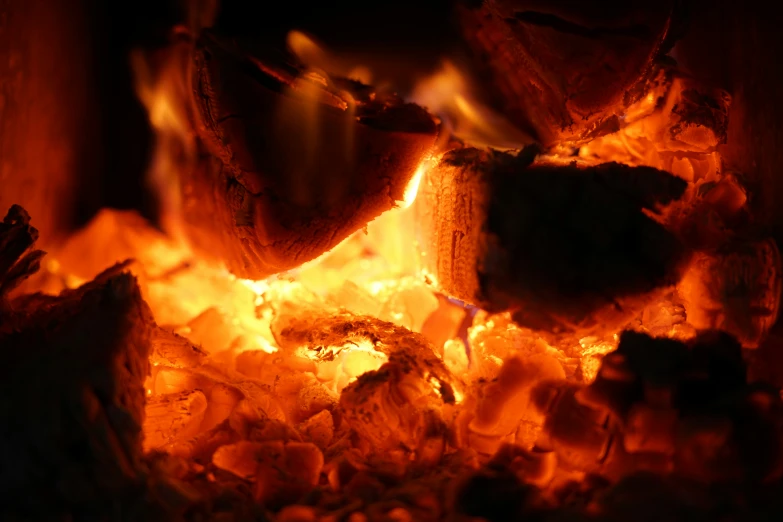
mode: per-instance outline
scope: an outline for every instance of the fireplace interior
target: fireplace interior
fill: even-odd
[[[753,2],[472,0],[275,5],[237,0],[140,1],[112,6],[89,0],[0,1],[0,202],[7,213],[0,226],[0,519],[7,520],[370,522],[379,521],[763,521],[783,518],[783,339],[777,322],[783,279],[781,150],[782,16]]]

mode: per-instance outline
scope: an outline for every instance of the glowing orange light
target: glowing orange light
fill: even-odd
[[[426,160],[421,163],[408,183],[405,189],[402,202],[399,203],[400,208],[408,208],[413,204],[416,198],[422,178],[429,166],[429,160]]]

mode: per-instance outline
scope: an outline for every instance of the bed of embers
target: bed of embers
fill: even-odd
[[[623,107],[623,117],[612,132],[517,150],[490,150],[474,134],[442,140],[417,170],[413,194],[317,259],[263,280],[242,279],[131,212],[107,210],[47,254],[35,249],[34,220],[20,207],[11,207],[0,229],[0,342],[5,358],[0,374],[8,394],[0,404],[1,512],[8,521],[33,519],[349,521],[660,520],[771,520],[783,515],[783,408],[779,388],[748,381],[745,358],[762,342],[777,316],[781,271],[778,248],[752,213],[753,188],[723,165],[716,147],[725,139],[730,98],[662,64],[644,83],[644,95]],[[521,267],[522,278],[489,255],[478,268],[469,262],[486,253],[484,233]],[[596,281],[576,290],[565,288],[573,272]],[[543,269],[554,251],[562,254],[564,267]],[[441,231],[444,222],[458,231],[461,243]],[[634,231],[647,243],[625,247]],[[454,193],[471,200],[467,214]]]

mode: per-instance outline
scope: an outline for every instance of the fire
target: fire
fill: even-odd
[[[326,72],[332,75],[343,77],[358,81],[368,85],[372,84],[373,75],[370,69],[360,64],[353,64],[332,54],[312,37],[300,31],[294,30],[287,33],[287,45],[289,49],[299,60],[303,64],[309,68]]]
[[[189,108],[191,92],[189,81],[191,43],[187,31],[180,29],[174,33],[175,44],[149,57],[138,51],[131,53],[131,65],[135,75],[137,94],[147,110],[150,122],[155,132],[156,143],[147,178],[153,192],[161,198],[160,204],[163,223],[169,233],[181,239],[182,235],[179,222],[182,202],[179,187],[179,173],[184,169],[194,168],[197,152],[192,117]]]
[[[457,137],[479,147],[492,147],[502,150],[520,149],[525,145],[532,142],[532,138],[511,124],[501,115],[480,101],[475,94],[468,77],[463,73],[450,61],[444,61],[439,69],[430,76],[419,81],[411,97],[413,101],[429,109],[443,118],[450,131]]]
[[[426,171],[430,166],[434,160],[430,159],[426,160],[419,166],[411,179],[408,183],[403,194],[403,200],[401,201],[399,206],[404,209],[410,207],[416,199],[421,181]]]
[[[590,453],[602,454],[611,421],[597,395],[607,379],[624,384],[635,378],[616,331],[557,338],[519,326],[509,313],[489,313],[440,293],[437,277],[422,267],[417,230],[417,195],[443,150],[435,150],[419,165],[397,205],[324,255],[291,271],[262,280],[239,279],[222,266],[200,258],[183,241],[177,223],[180,203],[178,173],[196,166],[198,150],[186,83],[188,39],[184,38],[154,65],[150,57],[134,55],[137,89],[158,137],[149,180],[163,200],[165,234],[131,213],[105,211],[50,256],[40,288],[52,294],[92,278],[105,267],[128,257],[159,328],[153,341],[152,372],[144,384],[148,401],[144,449],[193,459],[207,457],[217,467],[247,477],[270,472],[281,455],[303,465],[290,468],[317,485],[323,467],[333,488],[340,489],[340,461],[323,462],[337,454],[376,461],[380,469],[438,463],[450,447],[485,463],[512,450],[546,453],[546,457],[525,452],[530,480],[543,489],[562,479],[599,470]],[[626,112],[622,128],[575,149],[564,146],[545,152],[555,164],[616,162],[666,169],[690,182],[688,205],[696,192],[724,183],[713,196],[722,212],[739,213],[747,198],[739,185],[723,174],[714,136],[692,130],[673,135],[671,125],[686,98],[682,83],[662,81]],[[478,100],[465,74],[446,61],[440,70],[420,82],[411,98],[438,114],[454,137],[472,146],[519,150],[532,139]],[[685,341],[698,337],[685,306],[703,306],[705,298],[691,289],[720,262],[712,259],[690,266],[686,284],[658,295],[624,329]],[[330,82],[329,75],[351,69],[300,32],[291,32],[287,44],[310,70],[307,81]],[[707,311],[691,308],[701,327],[710,327]],[[632,426],[643,431],[650,420],[641,413]],[[628,443],[631,448],[647,447],[643,436]],[[668,447],[657,440],[654,449],[667,453]],[[662,219],[684,209],[674,207]],[[760,290],[759,302],[770,298]]]
[[[121,256],[140,260],[132,269],[142,279],[145,296],[159,323],[204,350],[205,363],[245,375],[266,375],[270,363],[280,371],[304,371],[335,396],[366,373],[377,372],[390,358],[365,336],[313,350],[311,346],[284,347],[278,323],[285,316],[341,310],[377,318],[437,340],[436,352],[452,372],[474,382],[501,377],[522,346],[544,362],[544,367],[578,367],[582,379],[589,382],[595,379],[601,356],[616,348],[616,338],[582,338],[569,345],[554,346],[535,333],[517,327],[507,314],[498,316],[477,315],[465,338],[453,337],[456,328],[451,311],[462,307],[438,298],[435,279],[416,263],[415,211],[412,207],[424,175],[438,161],[435,155],[422,162],[406,188],[398,209],[388,212],[320,258],[286,274],[259,281],[236,278],[221,267],[202,261],[178,241],[157,232],[137,220],[107,213],[66,245],[48,265],[50,274],[73,273],[87,279],[95,274],[78,266],[80,244],[105,245],[108,238],[121,238],[125,250],[115,249],[92,261],[93,272]],[[134,57],[138,90],[159,138],[149,175],[159,193],[174,197],[178,170],[193,167],[195,145],[182,82],[183,48],[174,48],[155,71],[139,54]],[[531,140],[473,97],[467,78],[447,61],[439,72],[421,81],[412,98],[444,117],[457,137],[471,143],[517,148]],[[635,152],[659,124],[649,119],[666,119],[653,110],[655,97],[653,92],[628,112],[629,125],[616,135],[597,140],[578,151],[583,159],[609,155],[620,159],[619,149],[630,155],[624,161],[651,164],[659,160]],[[292,31],[287,42],[303,62],[315,69],[332,72],[341,66],[306,35]],[[148,397],[186,388],[194,376],[168,366],[166,361],[154,360],[155,375],[147,387]],[[176,216],[176,200],[163,201],[169,216]],[[458,403],[466,402],[466,389],[458,386],[454,391]],[[432,330],[428,324],[439,324],[443,331]],[[669,97],[664,113],[675,104]]]

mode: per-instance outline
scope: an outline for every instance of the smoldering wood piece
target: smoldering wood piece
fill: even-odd
[[[194,345],[185,338],[168,330],[161,328],[156,328],[153,333],[151,340],[151,361],[170,367],[179,368],[195,368],[200,366],[208,356],[202,349]]]
[[[212,460],[215,466],[250,481],[255,484],[254,490],[256,499],[277,509],[293,503],[317,485],[324,463],[324,457],[320,450],[313,443],[275,441],[241,441],[237,443],[223,446],[214,453]]]
[[[696,251],[715,253],[740,238],[757,238],[763,234],[763,226],[759,226],[748,203],[751,192],[735,174],[725,173],[718,182],[708,181],[689,191],[688,195],[666,210],[666,218],[683,242]]]
[[[143,429],[145,435],[144,440],[144,447],[146,451],[159,448],[176,441],[197,435],[207,409],[207,398],[200,390],[192,390],[194,391],[151,397],[147,399]]]
[[[701,251],[696,254],[688,270],[678,285],[678,293],[685,300],[688,322],[698,329],[717,329],[729,332],[736,337],[745,348],[757,348],[778,317],[783,275],[780,252],[775,241],[771,238],[754,239],[746,238],[732,240],[712,251]]]
[[[0,347],[4,362],[0,371],[4,400],[0,401],[0,417],[3,421],[0,431],[0,494],[3,514],[24,513],[28,519],[58,518],[66,514],[74,518],[104,517],[123,502],[138,500],[146,479],[142,456],[142,425],[145,393],[143,382],[149,371],[150,335],[154,322],[134,277],[128,273],[119,273],[92,282],[56,297],[15,301],[13,314],[0,331]]]
[[[540,384],[534,392],[534,402],[546,418],[539,445],[556,453],[559,465],[599,474],[613,481],[643,469],[666,473],[704,483],[751,483],[780,479],[782,467],[783,404],[776,390],[747,383],[740,343],[724,332],[706,331],[686,343],[627,331],[621,335],[618,349],[604,357],[596,381],[583,387],[566,382]]]
[[[377,452],[402,452],[420,462],[427,462],[432,465],[439,460],[445,447],[446,425],[443,416],[444,405],[455,403],[454,386],[457,382],[436,354],[432,345],[421,335],[390,323],[368,316],[325,310],[306,310],[282,316],[271,326],[282,349],[305,348],[315,358],[328,361],[334,359],[344,350],[349,351],[351,344],[360,345],[367,342],[377,351],[386,354],[388,359],[378,370],[365,372],[341,391],[339,406],[344,419],[353,430]]]
[[[13,205],[8,212],[0,225],[0,306],[5,306],[6,295],[39,269],[41,260],[45,253],[40,250],[32,249],[38,238],[38,231],[30,225],[30,217],[20,205]]]
[[[493,312],[509,310],[520,325],[556,334],[616,331],[658,291],[675,285],[690,254],[674,235],[642,211],[652,212],[682,195],[687,185],[683,180],[649,167],[631,167],[614,163],[590,166],[531,163],[531,151],[522,151],[518,156],[467,149],[447,153],[423,178],[415,206],[419,215],[422,262],[440,291]]]
[[[625,107],[645,94],[645,85],[652,77],[657,62],[670,48],[678,36],[682,14],[673,8],[678,2],[671,0],[644,3],[623,1],[591,2],[524,0],[484,0],[461,10],[460,17],[464,36],[476,55],[476,62],[483,67],[500,105],[517,125],[534,131],[543,143],[549,145],[564,140],[582,141],[591,137],[616,130],[621,121],[617,118]]]
[[[435,142],[438,126],[424,109],[358,83],[306,71],[268,53],[262,60],[219,41],[214,35],[205,34],[198,43],[194,59],[193,87],[199,134],[209,150],[219,161],[191,174],[183,180],[185,218],[191,240],[207,254],[227,263],[230,270],[242,277],[257,279],[298,266],[337,245],[340,241],[404,199],[407,184]]]
[[[434,378],[446,403],[454,403],[454,393],[452,387],[454,378],[436,353],[434,347],[424,336],[397,325],[374,317],[327,309],[301,308],[294,304],[282,312],[278,313],[271,327],[276,340],[281,348],[290,349],[305,348],[313,358],[321,360],[331,360],[343,350],[350,349],[351,345],[361,345],[367,342],[376,351],[387,356],[389,360],[416,360],[415,364],[422,367],[424,371]]]
[[[689,78],[680,78],[681,91],[677,102],[672,109],[672,121],[667,138],[682,145],[686,150],[702,152],[714,151],[718,145],[726,144],[729,121],[729,112],[731,104],[731,96],[724,90],[705,86]]]

